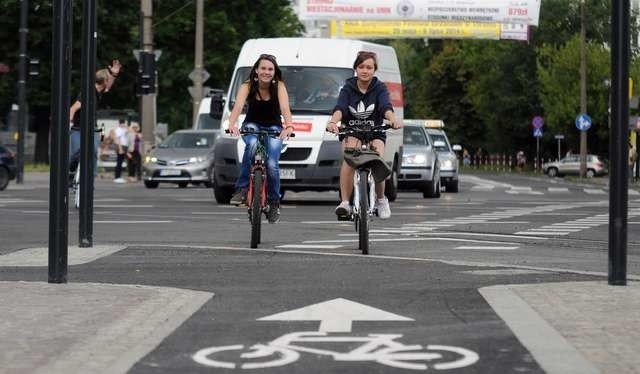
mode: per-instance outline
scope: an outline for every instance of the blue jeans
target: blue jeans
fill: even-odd
[[[279,160],[282,147],[282,140],[269,136],[265,136],[265,146],[267,154],[266,167],[267,165],[267,195],[269,200],[280,201],[280,190]],[[243,189],[248,187],[249,183],[250,171],[253,161],[253,157],[256,152],[258,139],[257,135],[243,135],[242,138],[246,145],[243,156],[239,175],[235,185],[236,189]],[[254,130],[263,129],[282,131],[281,125],[263,126],[262,127],[255,123],[246,123],[242,125],[241,129],[250,129]]]
[[[70,132],[69,155],[70,171],[75,172],[80,155],[80,149],[81,131],[71,129]],[[98,149],[100,145],[100,133],[94,131],[94,155],[93,159],[94,163],[94,176],[98,175],[97,174],[97,155]]]

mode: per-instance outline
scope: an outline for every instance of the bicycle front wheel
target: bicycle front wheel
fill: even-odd
[[[359,180],[357,188],[359,193],[359,213],[357,218],[358,222],[359,236],[359,247],[363,254],[368,254],[369,248],[369,217],[368,213],[369,207],[369,198],[367,182],[368,180],[368,170],[359,170]]]
[[[252,179],[252,198],[250,202],[251,237],[250,248],[257,248],[258,243],[260,243],[261,229],[262,198],[262,194],[263,174],[261,169],[255,169]]]

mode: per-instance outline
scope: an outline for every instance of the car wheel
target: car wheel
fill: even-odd
[[[459,192],[459,181],[457,180],[452,180],[446,187],[446,191],[448,192],[455,193]]]
[[[4,167],[0,167],[0,191],[5,189],[8,186],[9,182],[9,175],[8,170]]]
[[[186,188],[188,186],[188,182],[182,182],[178,183],[179,188]]]
[[[144,184],[146,188],[157,188],[159,184],[158,182],[152,181],[144,181]]]
[[[552,167],[547,170],[548,177],[554,177],[558,176],[558,169],[553,167]]]
[[[588,169],[586,172],[586,177],[589,178],[593,178],[595,175],[595,171],[592,169]]]
[[[392,170],[391,175],[385,182],[385,194],[387,198],[390,202],[394,202],[397,198],[398,188],[398,176],[396,166]]]
[[[280,200],[282,201],[284,198],[286,190],[282,189],[280,189]]]
[[[436,198],[440,196],[440,179],[435,179],[437,180],[427,181],[423,190],[423,197],[426,198]]]

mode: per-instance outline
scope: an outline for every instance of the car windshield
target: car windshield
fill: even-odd
[[[403,143],[407,145],[428,145],[427,140],[423,132],[420,128],[411,126],[406,126],[403,131],[404,137]]]
[[[450,152],[451,150],[445,136],[441,134],[429,134],[430,138],[435,147],[436,151],[443,152]],[[445,145],[436,144],[437,141],[443,142],[441,143]]]
[[[167,137],[159,146],[161,148],[208,148],[212,146],[215,139],[215,133],[174,133]]]
[[[208,114],[210,113],[201,113],[197,122],[200,130],[201,129],[209,130],[211,129],[216,130],[220,129],[220,122],[222,122],[218,119],[213,118]]]
[[[330,114],[336,104],[340,90],[346,79],[353,76],[353,70],[346,68],[310,67],[280,66],[289,96],[289,103],[293,114],[317,113],[326,114]],[[229,95],[234,101],[240,86],[249,76],[250,67],[241,67],[238,70]],[[242,112],[247,112],[245,107]]]

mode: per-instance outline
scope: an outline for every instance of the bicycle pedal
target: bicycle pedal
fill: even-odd
[[[337,215],[338,221],[352,221],[352,215]]]

